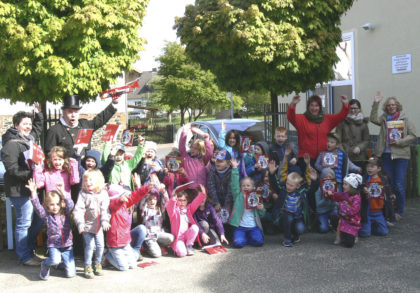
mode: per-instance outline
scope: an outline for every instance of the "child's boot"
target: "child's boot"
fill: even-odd
[[[94,276],[93,269],[92,271],[92,266],[85,266],[84,274],[85,278],[90,279],[92,279]]]
[[[95,275],[98,276],[102,276],[104,275],[101,264],[95,264],[93,268],[94,272]]]

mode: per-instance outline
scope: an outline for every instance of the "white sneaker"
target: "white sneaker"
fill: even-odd
[[[194,250],[192,246],[193,245],[190,245],[186,247],[187,249],[187,256],[191,256],[194,255]]]

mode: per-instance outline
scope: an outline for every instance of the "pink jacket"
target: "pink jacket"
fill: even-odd
[[[71,196],[71,185],[78,184],[80,180],[79,176],[78,163],[75,159],[69,161],[71,171],[71,175],[65,170],[57,170],[55,169],[51,171],[43,170],[39,167],[36,167],[33,174],[33,177],[37,185],[38,189],[45,188],[47,193],[48,192],[53,190],[57,190],[56,184],[62,182],[64,183],[64,190],[67,196]]]
[[[179,144],[179,150],[183,159],[184,167],[188,181],[194,181],[194,183],[191,187],[192,190],[202,184],[203,186],[207,186],[206,181],[207,183],[206,176],[207,176],[206,171],[206,166],[213,155],[213,146],[211,142],[207,140],[205,140],[206,153],[204,158],[198,157],[192,157],[187,153],[186,149],[186,145],[187,133],[183,132],[180,139]]]
[[[170,173],[164,176],[163,183],[166,187],[169,197],[172,197],[173,190],[175,189],[175,177],[176,179],[177,186],[187,183],[188,181],[187,177],[178,173]]]
[[[350,194],[343,192],[339,193],[335,193],[330,197],[333,201],[340,202],[339,206],[338,213],[340,217],[340,223],[339,230],[346,233],[350,234],[357,237],[358,232],[361,227],[361,216],[360,212],[361,204],[361,198],[360,193],[352,196]]]
[[[179,236],[181,211],[180,210],[176,203],[178,198],[174,195],[169,201],[166,206],[166,210],[168,214],[170,220],[171,228],[171,234],[175,235],[175,239],[170,246],[175,250],[176,245]],[[196,224],[193,215],[200,205],[206,198],[206,195],[200,192],[196,197],[191,203],[187,205],[187,215],[191,225]]]

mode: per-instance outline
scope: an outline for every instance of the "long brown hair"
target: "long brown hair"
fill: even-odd
[[[71,169],[69,163],[69,158],[67,155],[66,150],[64,147],[60,146],[54,146],[51,150],[48,155],[47,163],[48,167],[48,171],[50,171],[50,172],[54,170],[54,167],[52,161],[52,156],[54,153],[64,160],[63,169],[69,173],[71,176]]]

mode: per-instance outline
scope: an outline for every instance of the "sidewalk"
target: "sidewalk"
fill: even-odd
[[[77,277],[70,279],[63,278],[60,271],[52,270],[52,275],[48,281],[39,280],[39,269],[18,265],[14,251],[0,251],[0,292],[123,292],[167,292],[171,291],[198,292],[420,292],[420,198],[407,199],[405,218],[390,229],[390,235],[385,237],[372,237],[360,240],[354,248],[349,249],[333,245],[334,233],[323,234],[307,233],[300,237],[302,241],[291,248],[281,246],[281,235],[267,236],[265,245],[260,248],[246,247],[242,249],[228,249],[228,253],[220,255],[209,255],[196,249],[196,255],[180,259],[170,256],[166,256],[156,259],[145,258],[146,261],[156,260],[157,265],[145,268],[138,268],[125,272],[105,269],[105,276],[88,280],[83,277],[83,263],[77,259]]]

